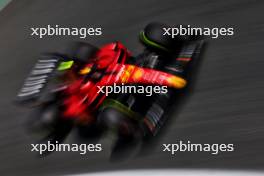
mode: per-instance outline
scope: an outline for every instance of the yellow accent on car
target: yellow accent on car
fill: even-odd
[[[86,67],[82,69],[82,71],[81,69],[79,73],[83,75],[90,73],[91,69],[90,67]]]
[[[135,68],[135,67],[136,66],[130,65],[125,69],[124,69],[122,74],[121,77],[121,81],[122,83],[126,83],[130,77],[133,72]]]
[[[137,80],[140,79],[143,75],[143,71],[140,69],[138,69],[134,72],[133,77],[136,81]]]
[[[180,77],[176,76],[173,76],[167,79],[167,80],[169,84],[171,87],[180,89],[186,86],[187,82],[186,80]]]

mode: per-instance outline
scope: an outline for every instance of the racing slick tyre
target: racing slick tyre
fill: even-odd
[[[169,51],[172,49],[173,43],[173,39],[169,36],[167,36],[163,35],[163,28],[167,27],[166,25],[159,23],[150,23],[145,27],[143,31],[141,31],[139,36],[140,40],[144,44],[148,47],[157,49],[163,51]]]
[[[77,126],[77,130],[79,137],[81,137],[83,139],[95,139],[101,136],[102,132],[102,129],[95,124],[90,124],[86,125],[79,125]]]
[[[28,130],[34,134],[35,134],[37,138],[41,137],[43,139],[40,141],[44,142],[49,140],[50,141],[56,141],[61,142],[67,136],[71,129],[73,125],[73,123],[64,119],[60,118],[60,109],[56,103],[51,103],[44,105],[41,106],[37,109],[30,115],[30,119],[27,121],[26,125]]]
[[[143,134],[140,128],[138,123],[127,114],[127,112],[121,110],[113,107],[104,107],[100,112],[98,118],[98,122],[101,128],[105,130],[106,134],[111,134],[112,142],[111,141],[112,147],[110,159],[112,160],[116,160],[127,158],[132,155],[138,152],[141,145],[142,141]]]
[[[141,135],[140,132],[138,125],[135,120],[131,119],[127,114],[123,112],[118,109],[110,107],[105,107],[107,108],[102,109],[98,117],[98,123],[102,129],[104,129],[116,132],[118,135],[128,139],[131,138],[137,138]]]
[[[65,55],[71,59],[84,63],[88,62],[88,61],[98,50],[98,48],[88,43],[82,42],[74,42],[70,44],[68,48],[66,48]]]
[[[176,49],[181,47],[182,46],[184,42],[193,40],[194,38],[193,36],[183,35],[177,35],[177,36],[173,38],[169,35],[163,35],[165,34],[165,30],[163,29],[167,29],[171,28],[171,27],[161,23],[150,23],[143,29],[145,30],[141,31],[139,37],[141,42],[147,46],[148,47],[157,49],[161,51],[167,51],[172,52]]]
[[[46,105],[42,105],[39,107],[34,111],[32,113],[29,118],[29,119],[26,124],[29,131],[40,133],[50,133],[55,127],[56,122],[57,124],[57,119],[59,112],[58,108],[56,105],[52,104],[48,104]]]

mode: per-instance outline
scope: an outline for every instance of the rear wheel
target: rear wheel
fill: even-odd
[[[186,35],[182,36],[179,35],[173,38],[169,35],[164,35],[165,29],[171,28],[172,27],[161,23],[150,23],[145,27],[143,31],[140,32],[140,41],[146,45],[149,48],[155,49],[159,51],[168,52],[174,52],[174,50],[179,48],[180,47],[186,42],[193,40],[194,40],[194,36],[190,36]]]
[[[51,143],[62,142],[69,133],[71,130],[73,126],[73,122],[70,120],[65,119],[61,118],[60,110],[58,105],[55,103],[50,102],[52,103],[44,105],[43,105],[37,109],[31,115],[29,120],[27,123],[27,127],[29,131],[30,132],[35,136],[37,141],[45,142],[50,141]]]
[[[27,124],[28,129],[33,132],[45,132],[49,133],[50,131],[54,130],[57,119],[59,112],[57,106],[53,104],[50,104],[46,105],[42,105],[35,110],[30,116],[30,118]]]
[[[141,135],[141,130],[139,127],[139,123],[135,120],[130,117],[127,112],[124,112],[124,109],[122,110],[111,107],[105,107],[105,108],[101,110],[98,116],[98,123],[101,128],[106,130],[116,132],[119,137],[129,139],[136,139],[140,137]]]
[[[79,135],[82,139],[95,139],[101,136],[103,130],[96,125],[97,124],[92,123],[90,124],[82,125],[78,125],[77,127],[77,131]]]

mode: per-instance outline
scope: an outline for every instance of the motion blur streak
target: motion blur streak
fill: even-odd
[[[0,3],[0,10],[4,9],[11,1],[12,0],[1,0]]]
[[[152,168],[213,168],[236,169],[264,169],[264,90],[263,74],[264,62],[263,55],[264,37],[263,32],[264,20],[263,15],[264,1],[236,0],[225,1],[199,0],[187,1],[165,0],[143,0],[139,1],[109,0],[77,0],[73,1],[53,0],[29,0],[25,1],[13,0],[0,14],[0,79],[1,83],[0,92],[0,115],[1,119],[0,128],[0,175],[52,175],[82,173],[99,171]],[[104,32],[102,36],[91,36],[85,41],[98,45],[112,41],[120,40],[135,54],[141,51],[142,47],[139,45],[137,37],[139,31],[150,21],[160,21],[170,24],[186,24],[211,27],[222,26],[234,26],[235,35],[224,39],[214,39],[210,41],[199,70],[193,93],[187,100],[185,104],[170,114],[170,120],[155,141],[137,156],[121,162],[110,162],[104,152],[88,154],[81,158],[79,154],[70,153],[55,153],[51,156],[40,160],[30,150],[31,139],[25,131],[24,123],[29,111],[16,107],[12,102],[29,71],[35,62],[40,52],[57,50],[68,41],[79,40],[79,37],[57,37],[40,40],[30,37],[30,27],[38,25],[56,24],[80,27],[87,24],[102,27]],[[175,157],[161,151],[161,144],[166,143],[173,143],[177,140],[189,140],[195,143],[234,143],[235,151],[214,156],[204,153],[180,153]]]
[[[189,169],[191,170],[177,169],[173,169],[175,170],[170,169],[164,170],[144,170],[124,171],[120,171],[102,172],[86,174],[68,175],[69,176],[121,176],[125,175],[128,176],[135,176],[133,175],[142,176],[146,175],[159,176],[164,176],[162,175],[171,176],[176,176],[174,175],[181,176],[228,176],[262,176],[263,174],[264,173],[257,172],[243,171],[245,172],[240,171],[236,171],[218,170],[197,170]]]

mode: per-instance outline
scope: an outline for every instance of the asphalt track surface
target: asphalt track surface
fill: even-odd
[[[119,0],[56,1],[52,0],[40,1],[33,0],[21,1],[16,0],[10,3],[0,14],[0,79],[1,83],[0,92],[0,175],[52,175],[114,170],[153,168],[187,168],[242,169],[262,170],[264,166],[264,77],[263,41],[264,37],[263,1],[236,0],[224,1],[198,0],[194,1],[156,0],[127,1]],[[38,27],[57,24],[72,27],[90,26],[103,28],[103,35],[96,37],[91,36],[84,40],[99,46],[108,42],[118,40],[124,43],[133,53],[139,54],[143,47],[139,43],[137,37],[139,31],[150,21],[160,21],[172,24],[187,24],[214,27],[234,27],[235,31],[234,36],[210,40],[200,66],[192,93],[179,109],[173,106],[175,110],[171,113],[169,122],[161,132],[162,134],[147,149],[135,156],[118,162],[112,162],[106,157],[104,152],[98,153],[90,153],[84,156],[72,152],[57,153],[45,158],[38,158],[30,150],[31,137],[25,132],[24,123],[29,111],[20,107],[16,107],[12,102],[25,77],[41,52],[57,50],[70,41],[80,39],[76,37],[51,37],[43,39],[34,38],[30,36],[30,27]],[[216,155],[205,153],[180,153],[173,157],[167,153],[161,152],[161,144],[166,143],[174,143],[178,140],[189,140],[195,143],[235,143],[235,151]]]

